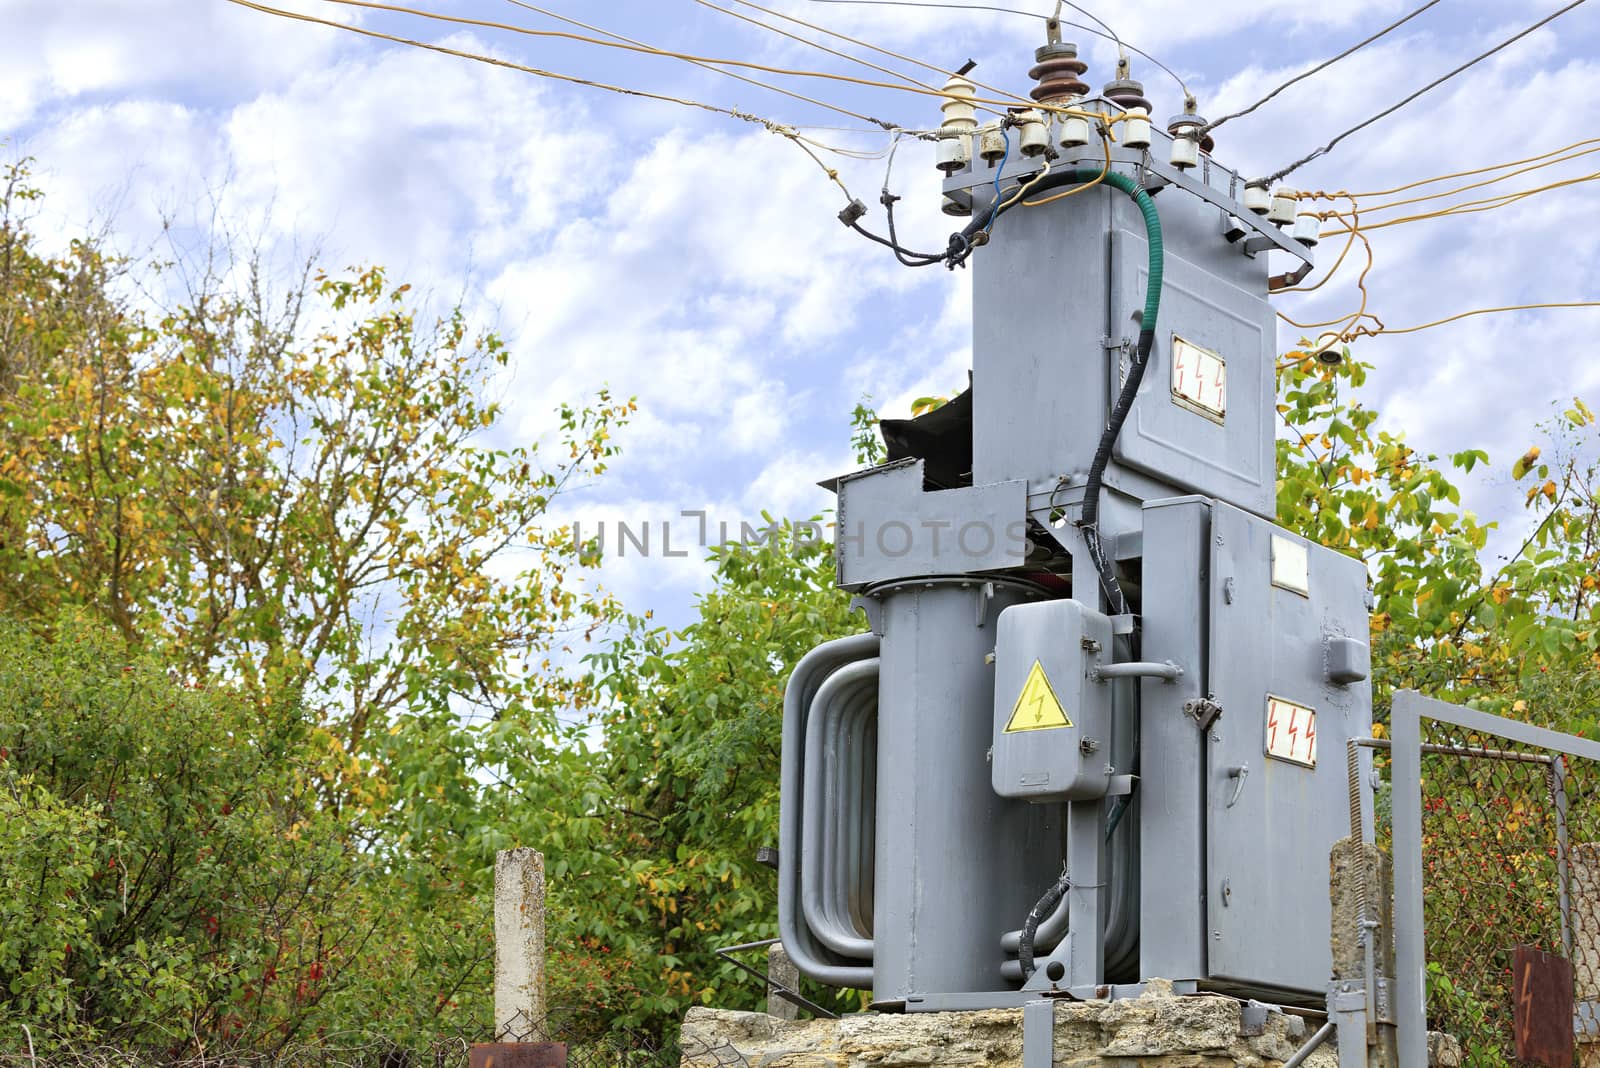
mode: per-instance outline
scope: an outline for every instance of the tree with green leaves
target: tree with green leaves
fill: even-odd
[[[597,559],[545,516],[555,498],[603,473],[632,404],[603,393],[585,408],[558,405],[549,441],[507,446],[490,389],[509,355],[494,334],[473,329],[457,309],[430,317],[416,294],[375,269],[309,275],[277,296],[253,264],[220,257],[188,266],[189,288],[165,305],[156,268],[111,256],[87,239],[47,254],[29,231],[27,212],[38,197],[19,164],[0,183],[0,647],[15,674],[0,721],[0,781],[18,864],[0,876],[21,928],[0,952],[1,1019],[77,1040],[272,1050],[300,1035],[380,1021],[394,1035],[454,1030],[489,1017],[489,871],[495,849],[509,844],[484,784],[515,752],[539,754],[515,768],[521,789],[566,803],[579,759],[565,748],[559,720],[593,700],[584,678],[556,667],[617,617],[616,603],[586,579]]]

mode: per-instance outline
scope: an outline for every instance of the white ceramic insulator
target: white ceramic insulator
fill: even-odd
[[[1267,215],[1272,205],[1272,199],[1269,192],[1264,186],[1256,185],[1247,185],[1244,190],[1243,203],[1248,210],[1257,215]]]
[[[1151,126],[1147,109],[1140,107],[1133,107],[1126,112],[1127,117],[1121,124],[1123,146],[1140,150],[1148,148],[1151,142]]]
[[[937,142],[937,165],[940,170],[949,173],[962,169],[971,161],[971,137],[965,134],[953,133],[944,133]]]
[[[1064,147],[1081,147],[1089,144],[1092,137],[1090,122],[1087,118],[1063,114],[1059,119],[1058,141]]]
[[[1181,169],[1191,168],[1197,166],[1199,161],[1199,146],[1197,142],[1189,137],[1179,135],[1172,138],[1170,160],[1172,165]]]
[[[1043,113],[1036,110],[1026,110],[1016,115],[1019,133],[1019,145],[1022,156],[1033,157],[1043,154],[1048,149],[1048,127]]]
[[[1006,156],[1006,136],[996,123],[982,128],[980,132],[979,156],[984,160],[990,162],[998,162]]]
[[[1319,243],[1321,220],[1316,214],[1309,212],[1301,212],[1296,217],[1292,234],[1295,240],[1308,247],[1313,247]]]
[[[1273,195],[1268,216],[1269,221],[1279,225],[1290,225],[1294,223],[1297,213],[1298,194],[1281,186]]]
[[[976,110],[973,102],[976,90],[974,83],[958,76],[953,76],[945,83],[944,92],[948,95],[941,105],[943,115],[942,128],[946,130],[957,129],[963,132],[969,132],[976,124]]]

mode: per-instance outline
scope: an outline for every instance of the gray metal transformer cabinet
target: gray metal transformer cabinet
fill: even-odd
[[[1194,171],[1166,166],[1168,141],[1158,132],[1148,153],[1116,148],[1111,166],[1155,196],[1166,251],[1160,311],[1142,383],[1106,469],[1097,530],[1129,602],[1122,615],[1108,603],[1080,523],[1091,462],[1133,358],[1152,272],[1144,219],[1131,198],[1107,186],[998,218],[975,256],[970,441],[970,470],[954,485],[933,483],[927,456],[913,454],[837,479],[839,583],[864,607],[873,634],[825,646],[796,669],[785,704],[779,909],[782,939],[801,972],[825,983],[871,989],[879,1007],[929,1010],[1022,1004],[1048,990],[1095,998],[1150,978],[1286,1001],[1321,1002],[1329,979],[1327,851],[1347,831],[1345,743],[1370,725],[1365,566],[1274,526],[1274,317],[1267,300],[1269,249],[1310,261],[1305,249],[1241,203],[1244,181],[1206,156]],[[997,174],[982,162],[946,179],[946,197],[985,215]],[[1039,170],[1039,159],[1015,158],[1000,173],[1005,196]],[[1060,153],[1055,169],[1100,169],[1099,146]]]

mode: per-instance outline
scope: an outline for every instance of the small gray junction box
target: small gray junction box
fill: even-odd
[[[1002,796],[1038,802],[1100,798],[1106,795],[1112,771],[1110,763],[1113,687],[1097,678],[1098,670],[1111,659],[1112,629],[1110,619],[1074,600],[1056,600],[1010,606],[999,616],[995,657],[994,736],[992,770],[994,790]]]

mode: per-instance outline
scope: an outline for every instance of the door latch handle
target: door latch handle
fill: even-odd
[[[1228,769],[1228,777],[1234,780],[1234,787],[1231,795],[1225,807],[1231,808],[1239,801],[1249,770],[1248,765],[1238,765]]]

